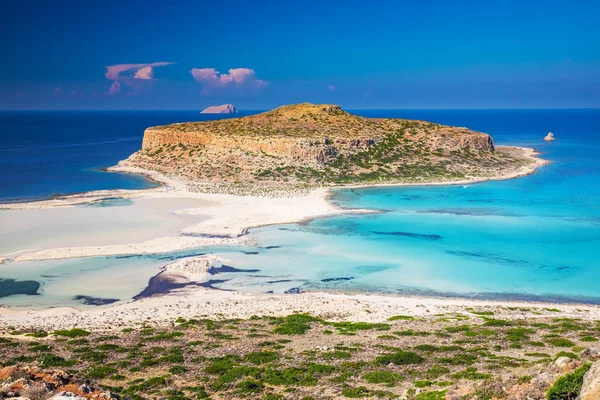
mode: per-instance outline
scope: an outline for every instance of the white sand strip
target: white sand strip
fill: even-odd
[[[548,310],[549,303],[471,300],[467,299],[357,294],[352,295],[323,293],[281,294],[254,294],[222,291],[200,288],[180,290],[171,295],[149,298],[128,303],[83,310],[65,307],[36,311],[28,309],[0,309],[0,325],[29,329],[37,328],[47,330],[79,327],[95,330],[119,330],[123,327],[138,323],[169,326],[177,317],[192,318],[248,318],[254,315],[263,316],[282,316],[297,312],[304,312],[328,320],[381,322],[394,315],[407,315],[432,319],[436,314],[453,313],[469,314],[467,308],[484,307],[495,312],[495,318],[528,319],[540,317],[567,317],[594,320],[600,319],[600,306],[579,304],[553,304],[551,308],[560,310]]]

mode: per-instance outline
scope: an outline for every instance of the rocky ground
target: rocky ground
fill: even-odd
[[[78,328],[49,332],[4,329],[0,337],[0,359],[5,368],[0,370],[0,398],[18,397],[36,399],[76,397],[101,398],[234,399],[241,398],[274,399],[392,398],[425,400],[448,399],[575,399],[579,394],[582,400],[598,399],[600,362],[600,322],[583,318],[552,317],[553,309],[542,310],[524,309],[519,312],[530,314],[530,318],[502,319],[487,307],[469,309],[464,312],[417,317],[397,315],[384,322],[332,322],[305,314],[293,314],[283,317],[257,317],[242,319],[179,318],[169,326],[154,326],[147,323],[134,324],[117,332],[88,331]]]

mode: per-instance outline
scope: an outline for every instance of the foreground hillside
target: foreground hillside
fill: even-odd
[[[302,103],[283,107],[253,116],[215,121],[176,124],[149,128],[145,131],[142,149],[119,165],[123,166],[138,167],[184,178],[204,190],[231,191],[241,188],[266,190],[270,188],[359,184],[450,182],[454,181],[503,178],[536,161],[520,149],[511,147],[495,147],[492,138],[484,133],[422,121],[382,118],[365,118],[345,112],[339,106]]]
[[[294,314],[283,317],[256,317],[248,319],[179,319],[167,328],[142,324],[109,332],[89,332],[79,328],[50,332],[5,328],[0,334],[0,398],[23,397],[43,400],[54,393],[66,391],[82,397],[72,399],[144,398],[177,400],[194,399],[283,399],[396,398],[422,400],[461,399],[574,399],[581,392],[583,400],[598,399],[600,374],[599,321],[551,316],[559,309],[504,308],[502,318],[488,308],[422,317],[395,316],[382,323],[352,322],[331,322],[305,314]]]

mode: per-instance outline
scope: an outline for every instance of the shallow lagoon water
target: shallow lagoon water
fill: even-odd
[[[381,211],[372,215],[351,215],[315,220],[305,224],[264,227],[250,232],[261,246],[283,246],[251,256],[239,253],[226,254],[237,268],[261,268],[261,273],[268,277],[235,275],[218,287],[281,291],[295,287],[301,290],[333,290],[468,296],[478,298],[507,298],[532,300],[600,302],[600,210],[600,110],[546,111],[481,112],[472,124],[456,122],[457,114],[440,113],[436,122],[464,125],[492,133],[497,143],[536,147],[552,162],[533,175],[512,180],[467,185],[416,187],[379,187],[336,191],[332,201],[345,208],[367,208]],[[548,143],[540,140],[549,125],[554,126],[557,141]],[[279,282],[271,284],[273,275]]]
[[[219,246],[149,257],[97,258],[18,264],[32,267],[18,268],[15,262],[0,267],[0,279],[34,280],[42,283],[39,296],[20,295],[0,298],[0,304],[50,306],[83,303],[72,299],[77,295],[126,300],[136,295],[161,266],[179,257],[208,252],[218,254],[230,260],[229,265],[241,269],[259,269],[255,272],[220,273],[215,287],[227,290],[246,290],[258,292],[294,292],[300,290],[357,291],[539,300],[600,302],[600,110],[553,110],[509,111],[410,112],[390,111],[370,112],[375,116],[409,117],[468,127],[491,133],[499,143],[537,147],[552,163],[533,175],[517,179],[462,186],[416,187],[385,187],[337,190],[332,201],[345,208],[370,208],[381,212],[368,215],[348,215],[314,220],[306,223],[271,226],[251,230],[249,234],[259,245],[255,248]],[[551,129],[558,138],[548,144],[540,139]],[[127,208],[131,205],[108,202],[106,208]]]

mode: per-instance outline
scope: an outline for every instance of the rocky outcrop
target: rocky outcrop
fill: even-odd
[[[29,399],[33,400],[38,399],[67,400],[119,400],[120,396],[105,390],[94,384],[88,382],[84,382],[70,373],[59,370],[47,370],[37,367],[8,366],[0,369],[0,398]]]
[[[586,373],[584,376],[583,384],[580,393],[576,400],[596,400],[600,399],[600,362],[595,362],[592,366]]]
[[[238,112],[236,108],[231,104],[223,104],[225,105],[215,106],[211,106],[201,111],[202,114],[235,114]]]
[[[549,132],[544,138],[545,141],[551,141],[555,140],[554,134],[551,132]]]

